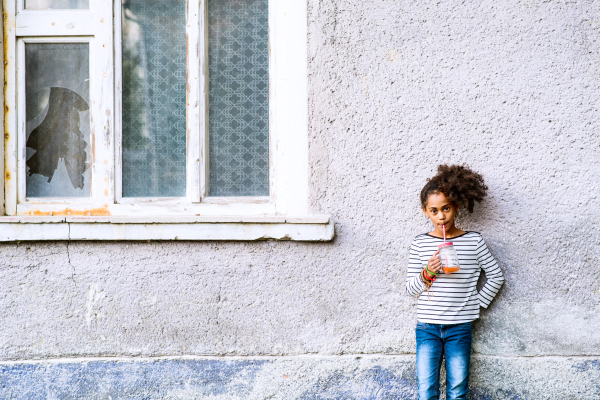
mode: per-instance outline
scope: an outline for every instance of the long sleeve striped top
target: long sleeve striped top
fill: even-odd
[[[427,234],[418,235],[413,241],[410,248],[409,262],[406,280],[406,287],[409,295],[418,296],[417,315],[419,322],[437,324],[455,324],[469,322],[479,318],[479,307],[487,308],[504,282],[503,274],[496,261],[489,251],[481,235],[476,232],[468,232],[448,240],[453,242],[458,255],[460,266],[460,271],[450,274],[439,274],[429,290],[429,296],[419,275],[439,246],[444,240]],[[477,292],[476,285],[482,269],[485,271],[487,281],[481,291]]]

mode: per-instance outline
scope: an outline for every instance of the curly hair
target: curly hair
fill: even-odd
[[[465,208],[472,214],[475,202],[481,202],[486,195],[488,188],[485,184],[482,175],[471,170],[466,164],[460,165],[447,165],[443,164],[438,166],[438,173],[432,178],[428,179],[421,192],[420,197],[422,208],[425,210],[428,198],[432,194],[439,193],[443,193],[458,209]]]

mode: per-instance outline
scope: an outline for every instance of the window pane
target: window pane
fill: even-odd
[[[25,0],[25,8],[33,10],[56,9],[89,9],[89,0]]]
[[[90,153],[89,76],[89,47],[87,43],[51,44],[25,44],[26,128],[26,197],[90,197],[90,171],[89,167]]]
[[[122,94],[123,136],[122,160],[123,158],[122,188],[124,197],[184,197],[186,193],[186,64],[185,0],[124,0],[123,4],[122,25],[122,60],[123,88]]]
[[[268,77],[269,48],[268,43],[268,0],[209,0],[209,90],[210,196],[269,196],[269,157],[268,98],[269,94]]]

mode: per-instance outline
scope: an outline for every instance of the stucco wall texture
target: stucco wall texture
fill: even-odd
[[[328,243],[271,242],[49,242],[2,244],[0,268],[0,358],[5,364],[0,373],[0,396],[12,396],[14,376],[33,377],[19,372],[25,360],[118,357],[135,362],[135,357],[174,356],[222,356],[223,363],[243,359],[264,361],[274,379],[251,379],[252,387],[230,385],[232,398],[414,398],[415,300],[405,294],[404,278],[410,240],[430,228],[419,207],[418,192],[439,163],[466,163],[484,175],[490,195],[471,215],[461,215],[460,228],[481,232],[506,275],[505,286],[474,327],[473,399],[600,399],[600,92],[600,1],[406,1],[308,0],[309,129],[310,202],[313,212],[330,214],[335,221],[336,237]],[[377,366],[405,379],[398,390],[369,391],[368,370]],[[274,390],[288,367],[277,367],[287,362],[305,369],[306,382],[288,392]],[[203,386],[179,386],[168,398],[221,398],[211,394],[209,377]],[[314,386],[340,373],[356,386],[356,391]],[[351,366],[353,356],[371,357],[368,366]],[[141,398],[167,398],[156,391]],[[97,362],[111,372],[117,364]],[[50,374],[42,363],[32,368]]]

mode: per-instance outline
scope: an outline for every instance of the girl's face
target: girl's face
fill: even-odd
[[[439,192],[429,195],[426,206],[423,210],[424,214],[429,218],[434,225],[436,231],[441,237],[443,234],[442,226],[445,226],[445,230],[448,235],[454,228],[454,223],[457,211],[457,207],[449,201],[443,193]]]

